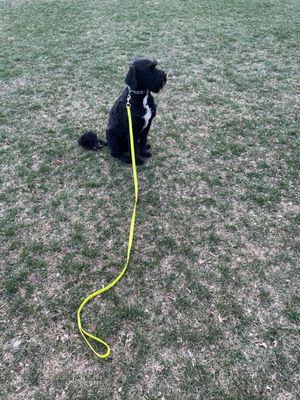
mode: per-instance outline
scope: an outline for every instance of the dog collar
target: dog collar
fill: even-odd
[[[148,90],[139,90],[141,91],[134,90],[129,86],[127,84],[127,87],[129,91],[130,94],[147,94],[148,92]]]

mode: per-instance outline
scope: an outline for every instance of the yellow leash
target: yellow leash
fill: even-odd
[[[110,348],[108,344],[103,340],[92,334],[83,328],[81,318],[81,313],[85,305],[93,299],[99,295],[107,291],[118,283],[125,273],[129,263],[134,234],[134,230],[136,215],[136,210],[138,198],[138,182],[136,165],[133,132],[131,111],[130,100],[130,95],[128,95],[126,105],[128,118],[129,128],[130,143],[132,163],[132,169],[135,193],[135,197],[133,210],[131,219],[129,235],[128,244],[127,256],[125,264],[122,270],[118,276],[110,283],[106,286],[92,293],[85,298],[80,305],[77,311],[77,322],[79,330],[89,348],[90,348],[95,355],[102,359],[109,357],[110,353]],[[97,352],[91,343],[91,340],[101,344],[106,348],[106,352],[103,354]]]

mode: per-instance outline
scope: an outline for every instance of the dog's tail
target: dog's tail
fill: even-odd
[[[96,151],[100,149],[101,147],[106,146],[108,145],[106,141],[102,141],[104,140],[98,138],[96,133],[92,131],[85,131],[78,140],[78,144],[83,147],[90,150],[94,150]]]

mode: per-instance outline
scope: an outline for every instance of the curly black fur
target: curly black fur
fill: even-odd
[[[85,148],[89,150],[93,150],[95,151],[99,150],[102,146],[107,145],[107,143],[98,138],[96,134],[95,133],[91,131],[87,131],[79,138],[78,143],[80,145]]]
[[[108,124],[106,132],[107,143],[111,151],[111,155],[125,162],[131,162],[129,151],[130,147],[129,142],[129,136],[127,112],[126,107],[127,97],[130,92],[131,98],[130,102],[133,124],[135,152],[137,165],[143,163],[142,158],[151,156],[151,152],[147,151],[150,147],[147,143],[147,138],[151,125],[152,121],[156,114],[156,105],[151,92],[157,93],[163,88],[166,83],[167,77],[165,72],[157,68],[157,61],[152,61],[148,59],[137,59],[132,64],[125,79],[126,84],[128,85],[120,96],[116,101],[110,111]]]
[[[149,150],[151,146],[147,142],[147,138],[151,125],[152,121],[156,114],[156,105],[151,92],[157,93],[165,86],[167,79],[167,74],[162,70],[157,68],[157,60],[137,59],[132,63],[125,79],[127,85],[123,92],[116,101],[110,110],[108,124],[106,131],[107,142],[100,140],[94,132],[90,131],[86,132],[79,138],[78,143],[86,149],[97,150],[103,146],[108,144],[112,156],[131,164],[129,136],[128,119],[126,106],[128,93],[131,97],[130,101],[133,126],[135,152],[137,164],[143,164],[143,157],[151,157]]]

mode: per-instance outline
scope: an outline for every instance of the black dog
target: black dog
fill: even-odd
[[[136,162],[139,165],[143,164],[142,157],[151,157],[149,150],[151,146],[147,142],[147,138],[151,125],[152,121],[156,114],[156,105],[151,92],[157,93],[163,88],[166,83],[167,78],[165,72],[157,68],[157,61],[152,61],[148,59],[136,59],[132,64],[125,79],[127,85],[120,97],[116,101],[110,111],[108,124],[106,132],[107,143],[97,138],[96,134],[89,131],[82,135],[78,141],[79,145],[89,149],[97,150],[104,145],[108,145],[111,151],[111,155],[127,163],[131,163],[130,148],[129,129],[127,111],[126,107],[128,96],[130,96],[130,101],[133,127]]]
[[[150,157],[151,153],[147,151],[150,147],[147,143],[147,138],[151,125],[152,121],[156,114],[156,105],[151,92],[157,93],[163,88],[166,83],[167,78],[165,72],[157,68],[157,61],[152,61],[148,59],[138,59],[133,62],[125,79],[127,86],[121,95],[116,101],[110,111],[108,124],[106,132],[107,143],[111,151],[111,155],[125,162],[130,163],[132,158],[128,155],[130,147],[129,140],[129,135],[128,120],[126,106],[128,95],[130,95],[130,100],[133,126],[136,161],[139,165],[143,163],[142,157]]]

